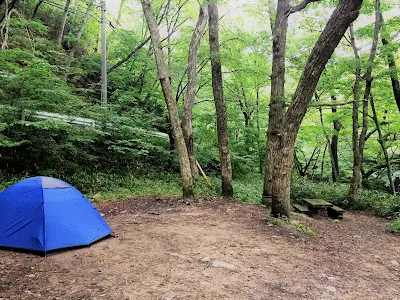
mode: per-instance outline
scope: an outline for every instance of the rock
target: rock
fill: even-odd
[[[183,255],[178,253],[168,252],[166,253],[168,254],[175,257],[182,259],[186,259],[187,258]]]
[[[201,274],[206,277],[211,277],[211,275],[206,271],[202,271]]]
[[[26,277],[33,278],[35,277],[35,274],[28,274],[30,275],[26,275]]]
[[[217,268],[224,268],[230,270],[236,270],[236,266],[232,264],[219,260],[215,260],[214,262],[213,260],[212,267]]]
[[[398,267],[400,266],[399,262],[398,262],[394,260],[390,262],[393,266]]]
[[[336,288],[332,286],[328,286],[327,289],[328,292],[331,293],[336,293]]]
[[[205,262],[210,262],[211,260],[211,258],[209,257],[205,257],[200,261]]]
[[[326,278],[330,281],[332,281],[336,279],[336,278],[332,276]]]
[[[359,235],[355,235],[352,237],[357,238],[361,238],[361,236]]]

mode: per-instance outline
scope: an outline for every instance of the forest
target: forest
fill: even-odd
[[[400,233],[400,168],[400,3],[396,0],[264,0],[204,1],[182,0],[127,0],[99,2],[94,0],[0,0],[0,185],[2,189],[23,178],[39,175],[56,177],[68,181],[96,201],[162,195],[182,196],[189,201],[195,197],[226,197],[243,202],[270,205],[274,217],[290,216],[291,205],[296,199],[313,198],[325,199],[347,209],[366,210],[392,221],[391,232]]]

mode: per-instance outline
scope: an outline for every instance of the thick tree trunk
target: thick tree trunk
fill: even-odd
[[[333,122],[333,127],[335,131],[335,133],[332,137],[330,146],[332,155],[331,159],[332,169],[332,178],[333,182],[337,182],[340,180],[339,175],[340,174],[339,169],[338,149],[339,135],[339,134],[341,127],[339,120],[335,119]],[[336,113],[337,112],[337,108],[336,106],[332,106],[332,113]],[[332,101],[336,101],[336,97],[333,96],[331,97]]]
[[[90,0],[87,4],[87,8],[79,30],[76,37],[76,43],[71,50],[69,54],[67,65],[68,69],[70,67],[74,58],[75,53],[83,34],[86,27],[86,25],[92,11],[94,4],[94,0]]]
[[[372,95],[370,97],[370,103],[373,114],[373,119],[377,129],[378,133],[378,140],[381,146],[385,159],[387,168],[388,178],[392,194],[396,196],[396,190],[392,174],[393,174],[392,171],[389,154],[388,153],[383,135],[381,130],[380,125],[375,107],[374,101]]]
[[[188,81],[186,89],[186,98],[184,102],[184,107],[182,121],[182,128],[185,141],[189,157],[193,179],[196,178],[198,174],[198,170],[194,150],[194,143],[192,127],[192,113],[196,92],[197,66],[197,60],[198,50],[204,33],[208,18],[208,4],[201,6],[198,21],[194,29],[189,49],[188,60]]]
[[[156,61],[158,73],[158,77],[160,81],[165,100],[167,105],[169,116],[177,151],[179,156],[180,168],[182,178],[183,196],[185,198],[194,198],[193,187],[193,181],[190,167],[190,163],[180,123],[177,106],[173,96],[172,87],[170,80],[170,77],[165,64],[161,41],[158,27],[156,19],[151,7],[150,0],[141,0],[142,6],[149,29],[152,41],[154,53]]]
[[[387,55],[387,57],[389,68],[390,75],[394,97],[399,111],[400,111],[400,86],[397,71],[395,60],[395,58],[392,52],[390,51]],[[383,44],[385,48],[389,48],[390,44],[389,40],[391,36],[387,36],[386,32],[385,31],[384,21],[382,13],[380,14],[381,24],[381,34],[382,38],[381,39]]]
[[[221,61],[219,46],[219,24],[218,9],[216,3],[208,3],[209,17],[209,38],[211,59],[212,75],[212,84],[214,97],[214,101],[216,109],[217,129],[221,168],[222,186],[222,195],[226,197],[233,197],[232,176],[232,171],[229,148],[229,140],[227,120],[227,112],[226,103],[224,98],[222,78]]]
[[[369,63],[366,72],[364,76],[366,84],[364,92],[363,102],[362,127],[360,135],[357,142],[353,136],[353,143],[358,143],[357,151],[352,150],[354,151],[353,176],[350,185],[348,196],[349,201],[353,202],[358,199],[358,191],[361,181],[361,170],[363,161],[363,157],[364,149],[368,127],[368,110],[369,98],[371,93],[372,81],[372,66],[375,58],[381,23],[380,18],[380,0],[375,0],[375,17],[374,36],[373,41],[370,52]],[[353,135],[355,128],[355,118],[353,115]],[[358,126],[358,117],[357,119],[357,128]],[[358,127],[357,129],[357,136],[358,134]]]
[[[61,46],[63,38],[65,28],[69,11],[69,7],[71,3],[71,0],[67,0],[64,9],[64,11],[62,19],[60,26],[57,40],[57,44],[60,46]]]
[[[271,22],[275,21],[274,25],[271,24],[271,29],[273,33],[273,57],[271,83],[271,95],[269,107],[269,122],[267,132],[267,142],[263,198],[267,200],[269,196],[272,196],[271,184],[272,180],[272,170],[274,163],[274,153],[279,152],[280,144],[280,140],[279,133],[282,127],[285,110],[285,93],[284,89],[285,79],[285,66],[286,44],[288,24],[288,19],[289,15],[288,11],[290,8],[289,3],[285,0],[279,0],[277,6],[275,19],[270,17]]]
[[[267,159],[272,156],[273,163],[267,162],[270,167],[269,173],[271,182],[268,184],[268,188],[272,195],[272,215],[277,216],[289,216],[290,210],[290,182],[294,148],[297,136],[300,126],[314,93],[320,77],[327,63],[348,27],[357,17],[363,0],[348,0],[346,1],[340,1],[330,18],[326,26],[314,47],[307,61],[302,75],[287,112],[282,115],[275,116],[270,112],[269,126],[273,125],[273,147],[269,146],[267,150],[272,150],[271,154],[267,155]],[[310,1],[304,1],[296,7],[289,8],[288,13],[299,10],[307,5]],[[277,12],[277,18],[275,30],[277,36],[279,31],[279,15]],[[276,126],[276,119],[284,119],[279,122],[280,128]],[[268,144],[272,141],[269,136]],[[279,59],[279,57],[274,57],[274,59]]]

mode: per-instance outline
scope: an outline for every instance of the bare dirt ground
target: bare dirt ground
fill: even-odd
[[[115,233],[114,237],[99,242],[89,247],[54,254],[45,258],[28,254],[0,250],[0,299],[138,299],[142,300],[213,299],[253,300],[270,299],[372,299],[400,299],[400,238],[387,233],[387,222],[361,213],[347,212],[343,221],[336,223],[327,218],[321,217],[310,220],[298,219],[316,232],[315,236],[309,236],[284,226],[267,226],[265,209],[260,206],[205,199],[200,203],[188,205],[169,199],[143,199],[121,202],[103,203],[98,206]]]

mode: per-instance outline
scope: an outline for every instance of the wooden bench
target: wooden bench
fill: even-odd
[[[345,210],[341,208],[336,206],[331,206],[333,207],[328,207],[327,210],[328,216],[333,219],[343,219],[343,214],[345,211]]]
[[[308,215],[310,213],[309,209],[305,206],[298,204],[294,204],[292,205],[295,211]]]

